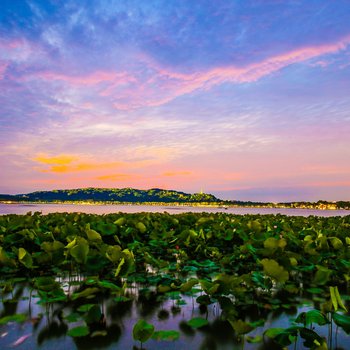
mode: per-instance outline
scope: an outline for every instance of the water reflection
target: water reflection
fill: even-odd
[[[254,336],[263,334],[264,330],[273,327],[289,327],[291,323],[290,319],[308,308],[304,306],[288,305],[280,306],[287,300],[281,295],[275,294],[276,305],[267,305],[263,309],[253,300],[243,305],[236,305],[230,297],[223,297],[209,305],[200,305],[193,301],[200,293],[194,297],[190,295],[181,295],[180,299],[172,295],[160,295],[150,288],[134,287],[128,288],[124,301],[118,302],[112,292],[108,293],[93,294],[86,298],[70,298],[66,301],[49,303],[43,303],[37,290],[27,283],[13,283],[7,282],[2,284],[0,318],[16,315],[24,315],[24,322],[17,323],[11,322],[0,325],[0,348],[5,348],[21,340],[25,349],[76,349],[132,349],[139,349],[140,345],[132,339],[132,328],[139,318],[143,318],[154,325],[157,330],[178,330],[181,335],[179,340],[172,342],[150,340],[141,348],[146,349],[192,349],[209,350],[242,349],[243,337],[235,335],[231,325],[225,318],[233,309],[238,317],[252,322],[262,320],[266,321],[265,326],[259,327],[249,334]],[[263,344],[245,344],[243,349],[273,350],[282,348],[265,336]],[[350,345],[347,336],[339,329],[335,340],[337,344],[333,349],[346,349]],[[67,336],[67,332],[76,327],[86,326],[89,328],[89,334],[76,337]],[[188,325],[187,321],[194,317],[202,317],[210,322],[206,325],[197,329]],[[76,279],[69,292],[74,288],[75,294],[85,290],[82,286],[76,286]],[[316,329],[320,335],[327,336],[328,327]],[[303,348],[301,340],[296,348]],[[66,279],[61,279],[63,284],[67,283]],[[287,349],[293,349],[293,345]]]
[[[161,213],[166,212],[172,214],[176,214],[188,212],[192,212],[199,213],[203,212],[214,213],[246,214],[279,214],[297,216],[310,216],[310,215],[327,217],[332,216],[341,216],[350,215],[350,210],[323,210],[305,209],[271,208],[251,208],[247,207],[229,208],[227,210],[221,207],[201,207],[183,206],[179,207],[148,205],[86,205],[64,204],[4,204],[0,203],[0,215],[9,214],[25,214],[30,211],[34,212],[38,211],[44,214],[60,212],[59,213],[67,212],[71,213],[76,212],[92,214],[107,214],[120,212],[127,213],[151,212],[156,213]]]

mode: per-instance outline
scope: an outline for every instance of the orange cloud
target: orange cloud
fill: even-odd
[[[67,155],[62,154],[54,157],[44,156],[46,155],[40,155],[33,159],[35,161],[39,163],[51,165],[60,165],[64,166],[71,163],[77,159],[75,156]]]
[[[165,172],[161,175],[166,177],[179,176],[185,176],[192,175],[192,172],[188,171],[175,171],[171,172]]]
[[[80,161],[78,157],[71,155],[61,155],[53,157],[42,155],[32,159],[37,162],[44,165],[52,165],[48,168],[44,169],[40,169],[39,171],[47,173],[66,173],[86,171],[102,170],[107,169],[111,169],[123,166],[126,163],[120,162],[84,162]]]
[[[76,172],[87,171],[99,170],[110,169],[118,167],[125,164],[121,162],[111,162],[109,163],[78,163],[70,165],[54,165],[47,169],[41,171],[43,172],[64,173]]]

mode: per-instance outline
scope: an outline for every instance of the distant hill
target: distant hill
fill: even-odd
[[[311,209],[350,209],[350,201],[342,201],[332,202],[326,201],[308,202],[271,203],[231,200],[221,200],[211,194],[201,193],[189,194],[184,192],[154,188],[149,190],[142,190],[130,188],[115,189],[99,188],[86,188],[82,189],[59,190],[45,191],[40,191],[24,194],[12,195],[0,194],[0,202],[78,202],[133,203],[175,203],[184,204],[188,203],[207,204],[216,204],[225,206],[248,207],[292,208]]]
[[[86,188],[84,189],[56,190],[48,191],[40,191],[24,194],[12,195],[0,194],[0,201],[22,201],[35,202],[42,201],[46,202],[67,201],[81,201],[104,202],[127,202],[134,203],[138,202],[189,203],[205,203],[222,202],[221,200],[210,194],[200,193],[190,194],[172,190],[165,190],[156,188],[148,190],[141,190],[129,188],[116,189],[96,188]]]

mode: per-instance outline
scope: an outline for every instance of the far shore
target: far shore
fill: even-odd
[[[11,205],[18,204],[33,205],[37,204],[78,205],[94,206],[95,205],[110,205],[149,206],[183,207],[223,208],[221,209],[235,208],[266,208],[289,209],[302,209],[325,210],[350,210],[350,207],[339,208],[331,202],[326,204],[310,203],[299,202],[293,203],[249,203],[245,204],[245,203],[240,204],[225,202],[201,202],[203,203],[195,202],[191,203],[169,202],[117,202],[113,201],[109,202],[105,201],[0,201],[0,204],[6,204]]]

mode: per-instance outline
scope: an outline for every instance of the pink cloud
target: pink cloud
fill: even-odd
[[[115,94],[116,98],[114,106],[120,109],[131,109],[143,106],[157,106],[169,102],[179,96],[201,89],[209,89],[216,85],[226,82],[241,83],[254,82],[268,75],[292,64],[303,62],[313,58],[328,54],[332,54],[344,49],[350,44],[350,35],[335,43],[305,47],[267,58],[267,59],[257,63],[250,64],[244,67],[229,66],[225,67],[218,67],[205,71],[187,74],[183,73],[175,72],[169,69],[161,67],[149,58],[140,57],[153,72],[153,76],[145,81],[141,78],[127,90]],[[109,94],[114,94],[113,89],[108,89]]]
[[[6,70],[8,65],[5,63],[0,62],[0,80],[2,80],[4,76],[4,74]]]
[[[61,81],[73,86],[78,86],[82,85],[89,86],[94,86],[106,82],[111,83],[115,86],[121,84],[131,81],[132,77],[128,73],[124,72],[116,73],[118,72],[98,71],[90,74],[84,75],[70,75],[58,73],[48,71],[46,72],[40,72],[25,76],[24,80],[28,80],[35,79],[47,81]]]

